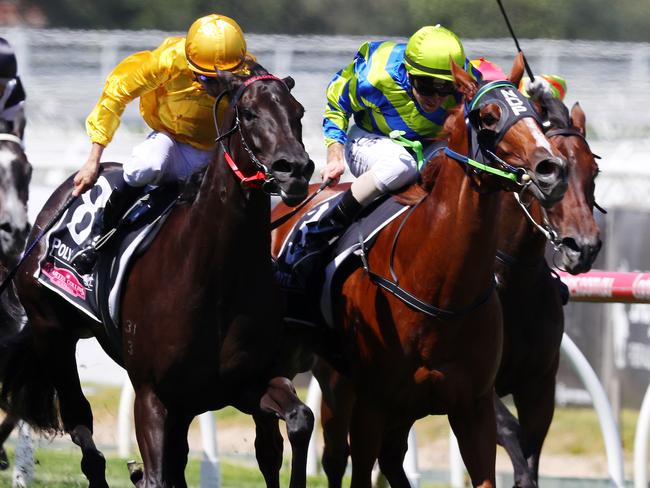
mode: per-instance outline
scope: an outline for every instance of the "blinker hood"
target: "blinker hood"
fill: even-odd
[[[483,85],[469,102],[465,102],[465,114],[476,134],[480,145],[494,150],[510,127],[523,118],[530,117],[534,119],[541,125],[541,118],[527,98],[521,94],[513,83],[506,81],[495,81]],[[480,109],[488,104],[497,104],[501,111],[501,116],[494,129],[481,127],[480,114]]]

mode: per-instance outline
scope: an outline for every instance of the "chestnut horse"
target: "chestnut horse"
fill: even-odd
[[[223,72],[218,89],[224,88],[215,103],[215,111],[223,94],[231,100],[220,117],[218,145],[193,202],[175,206],[147,251],[135,261],[125,284],[120,315],[123,339],[122,351],[113,351],[103,327],[43,287],[34,277],[46,246],[41,242],[18,275],[17,288],[29,321],[17,338],[5,344],[10,361],[3,375],[3,395],[14,412],[40,430],[68,433],[82,451],[81,467],[91,487],[106,487],[104,458],[93,442],[92,412],[80,386],[75,357],[77,340],[94,335],[109,355],[124,365],[135,390],[135,420],[137,441],[145,466],[138,487],[186,487],[184,471],[188,452],[187,432],[191,421],[197,414],[229,405],[258,416],[278,416],[286,420],[293,451],[291,487],[306,486],[306,449],[313,424],[313,414],[297,397],[290,381],[280,376],[275,360],[282,334],[279,303],[273,291],[270,252],[270,195],[262,189],[279,193],[287,204],[295,205],[305,198],[313,166],[302,143],[301,125],[304,109],[289,92],[294,80],[279,80],[251,61],[251,76],[244,79]],[[50,198],[36,220],[35,229],[42,228],[72,192],[72,179],[68,179]]]
[[[390,470],[394,459],[403,459],[407,442],[387,443],[384,439],[404,439],[415,420],[430,414],[447,414],[474,486],[495,486],[494,470],[496,435],[493,388],[502,350],[501,308],[494,287],[494,259],[497,243],[497,224],[500,218],[500,191],[519,187],[511,180],[489,173],[490,166],[476,172],[466,167],[462,155],[472,154],[469,135],[477,136],[480,150],[491,163],[529,176],[533,183],[529,187],[546,207],[557,203],[566,189],[565,163],[544,136],[531,108],[510,82],[496,82],[481,86],[455,64],[452,70],[458,90],[465,96],[467,115],[461,108],[450,114],[445,123],[449,148],[433,157],[422,172],[422,186],[414,186],[400,198],[414,203],[413,208],[381,231],[368,257],[368,269],[379,275],[399,277],[398,286],[424,303],[425,313],[373,283],[364,269],[357,269],[344,279],[334,307],[335,322],[340,329],[341,342],[350,363],[350,379],[355,398],[350,415],[350,432],[353,488],[371,486],[371,470],[377,458],[392,487],[410,486],[402,471]],[[524,70],[521,55],[514,62],[510,80],[518,84]],[[329,468],[340,469],[348,459],[345,452],[333,453]],[[273,249],[277,253],[284,236],[278,231]],[[526,117],[513,119],[512,114],[524,110]],[[511,102],[495,99],[498,90]],[[511,112],[506,104],[519,106]]]
[[[23,149],[21,140],[10,132],[6,123],[0,122],[0,269],[0,282],[4,281],[8,273],[6,268],[13,268],[18,261],[23,250],[30,227],[28,220],[27,206],[32,169]],[[0,339],[17,333],[21,327],[24,314],[12,285],[0,297]],[[15,427],[17,420],[13,415],[7,415],[0,425],[0,470],[8,469],[9,462],[3,445]]]
[[[598,165],[585,137],[585,114],[577,103],[570,112],[560,100],[552,99],[541,108],[548,114],[551,128],[546,134],[550,141],[567,159],[569,166],[569,183],[567,192],[561,202],[546,212],[539,204],[533,201],[528,210],[535,224],[526,216],[512,195],[503,194],[504,214],[501,222],[497,258],[497,273],[500,285],[499,290],[504,316],[504,351],[496,382],[495,408],[497,413],[498,442],[505,447],[513,463],[515,486],[537,487],[539,460],[542,447],[554,413],[556,375],[559,363],[560,345],[564,329],[564,316],[557,278],[552,275],[544,258],[547,236],[551,239],[558,255],[554,264],[574,274],[585,272],[589,270],[601,247],[599,229],[593,216],[595,179],[598,173]],[[517,410],[518,421],[498,398],[511,393]]]
[[[500,395],[512,394],[517,407],[519,422],[495,394],[495,408],[497,416],[497,441],[506,448],[515,469],[515,486],[536,486],[541,448],[552,418],[555,404],[555,378],[558,365],[563,325],[562,300],[557,280],[550,272],[544,258],[547,238],[551,238],[559,257],[555,264],[575,274],[588,271],[601,246],[598,228],[593,216],[595,178],[599,169],[585,138],[585,114],[577,103],[570,113],[561,101],[553,99],[541,107],[550,120],[550,129],[546,134],[550,141],[567,159],[569,171],[568,188],[561,202],[546,211],[536,200],[530,201],[526,211],[536,223],[531,222],[511,193],[502,193],[503,206],[497,255],[498,290],[504,314],[504,351],[495,387]],[[313,369],[324,391],[321,413],[325,443],[323,463],[332,487],[339,486],[342,475],[341,462],[332,462],[348,451],[347,432],[354,393],[348,380],[321,360]],[[403,460],[395,459],[391,470],[399,470]]]

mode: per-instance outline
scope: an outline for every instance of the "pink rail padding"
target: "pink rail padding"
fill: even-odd
[[[592,270],[586,273],[574,275],[565,272],[557,271],[562,280],[569,288],[571,301],[604,303],[611,302],[640,303],[650,303],[650,272],[615,272],[596,270]]]

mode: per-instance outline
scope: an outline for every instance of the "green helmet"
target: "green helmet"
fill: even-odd
[[[405,65],[408,73],[414,76],[426,76],[438,78],[448,81],[454,80],[451,70],[449,58],[453,59],[456,64],[462,67],[465,61],[464,49],[460,40],[454,33],[440,25],[423,27],[411,36],[407,44],[404,57]]]

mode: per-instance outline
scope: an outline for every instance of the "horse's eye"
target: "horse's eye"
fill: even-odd
[[[256,116],[250,109],[246,108],[242,108],[240,112],[242,117],[244,120],[249,122],[256,118]]]
[[[493,115],[489,113],[487,113],[481,117],[481,121],[483,126],[490,127],[495,125],[498,121],[498,119]]]

